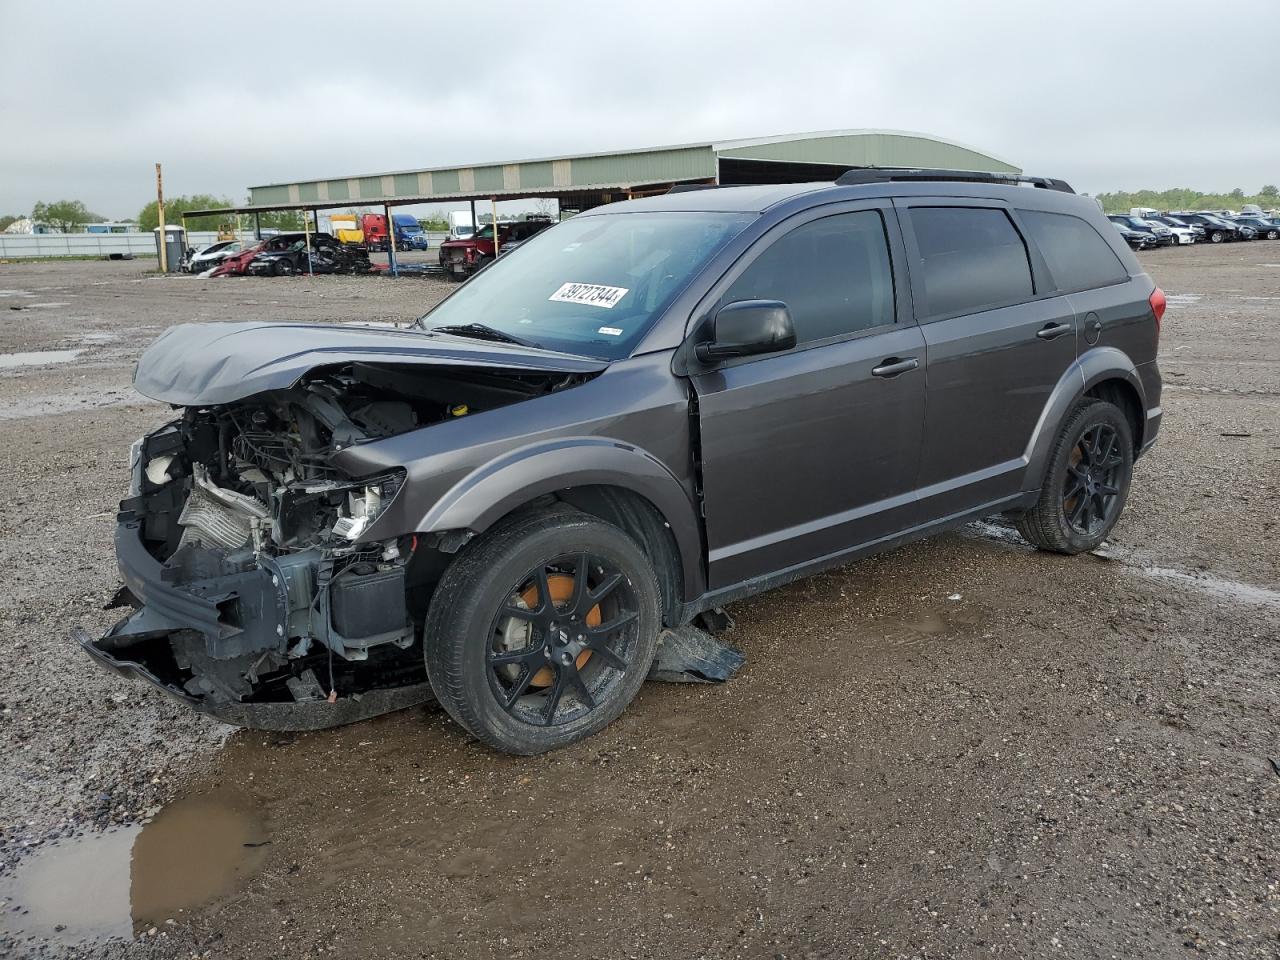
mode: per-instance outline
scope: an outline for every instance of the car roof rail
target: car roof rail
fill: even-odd
[[[689,192],[720,188],[723,185],[714,183],[676,183],[665,193],[669,195]]]
[[[1074,189],[1063,180],[1008,173],[943,169],[890,167],[867,167],[850,169],[836,179],[836,184],[841,186],[889,182],[932,181],[990,183],[1011,185],[1024,184],[1039,188],[1074,194]]]

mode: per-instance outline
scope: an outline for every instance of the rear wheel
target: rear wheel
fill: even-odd
[[[1216,230],[1210,233],[1209,238],[1212,243],[1221,243],[1225,238],[1224,231]]]
[[[1041,550],[1072,554],[1093,550],[1103,542],[1119,518],[1130,487],[1133,464],[1132,432],[1125,414],[1114,404],[1086,397],[1073,411],[1057,437],[1038,501],[1017,523],[1020,534]]]
[[[296,267],[292,260],[285,258],[281,258],[273,263],[273,273],[277,276],[283,276],[292,275],[297,272]]]
[[[638,692],[653,661],[660,625],[659,591],[655,574],[642,549],[622,530],[583,513],[532,514],[500,525],[469,545],[445,572],[429,606],[424,636],[427,672],[437,698],[453,718],[476,738],[501,751],[530,755],[565,746],[593,734],[615,719]]]
[[[1280,231],[1274,230],[1275,229],[1267,231],[1266,238],[1269,240],[1275,240],[1280,238]]]

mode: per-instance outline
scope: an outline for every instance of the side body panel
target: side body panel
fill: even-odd
[[[744,580],[910,526],[916,513],[912,488],[920,453],[920,436],[924,415],[924,367],[887,380],[872,376],[871,370],[891,357],[923,358],[924,344],[919,329],[909,323],[897,329],[736,366],[693,378],[699,401],[704,493],[706,501],[709,579],[713,588]]]
[[[929,302],[919,264],[921,260],[920,246],[911,225],[910,210],[913,206],[995,209],[1009,213],[1016,229],[1020,227],[1012,211],[1002,202],[941,197],[925,197],[895,201],[902,222],[916,310],[927,346],[928,365],[927,410],[917,486],[923,518],[941,517],[1015,494],[1022,488],[1026,449],[1053,390],[1076,357],[1075,313],[1066,297],[1054,295],[1037,248],[1028,242],[1029,267],[1036,294],[1031,300],[955,316],[940,313]]]
[[[349,447],[335,456],[335,465],[352,476],[373,475],[404,466],[408,478],[396,497],[362,538],[373,541],[410,533],[466,529],[481,532],[511,510],[540,495],[576,485],[601,484],[628,488],[650,500],[669,524],[681,555],[685,598],[696,597],[705,589],[703,548],[690,445],[688,382],[671,376],[671,353],[655,353],[614,363],[599,376],[579,386],[492,411],[473,414],[380,441]]]
[[[910,314],[900,239],[891,205],[883,201],[824,205],[776,222],[712,288],[695,315],[708,318],[722,295],[755,259],[799,227],[840,214],[878,214],[884,226],[894,284],[891,315],[897,322],[806,344],[785,353],[733,361],[708,369],[695,365],[689,370],[698,402],[699,447],[708,548],[708,580],[713,589],[744,581],[911,526],[916,512],[912,489],[917,471],[924,411],[924,341]],[[917,362],[916,368],[889,378],[873,375],[873,369],[903,359]]]

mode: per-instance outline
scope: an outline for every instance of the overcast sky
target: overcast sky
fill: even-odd
[[[164,162],[167,194],[211,193],[241,200],[251,184],[461,163],[840,128],[892,128],[925,132],[985,149],[1032,172],[1066,178],[1082,191],[1184,186],[1217,191],[1280,182],[1279,0],[1124,2],[809,2],[805,0],[504,2],[263,3],[220,0],[211,4],[0,0],[0,213],[26,213],[37,200],[78,199],[106,217],[134,216],[153,194],[153,163]]]

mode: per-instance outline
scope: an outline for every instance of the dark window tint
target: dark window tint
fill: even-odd
[[[1110,285],[1127,279],[1127,272],[1122,263],[1106,242],[1088,222],[1074,216],[1035,211],[1020,211],[1020,217],[1030,236],[1041,251],[1059,289],[1065,291],[1077,291]]]
[[[1034,294],[1026,247],[1007,215],[1001,210],[966,207],[913,207],[909,214],[921,257],[921,270],[929,316],[956,315],[987,307],[1030,299]]]
[[[733,284],[724,298],[724,303],[756,299],[778,300],[787,304],[793,318],[798,342],[812,342],[894,322],[892,273],[883,222],[878,211],[864,211],[827,217],[797,228],[772,243]]]

